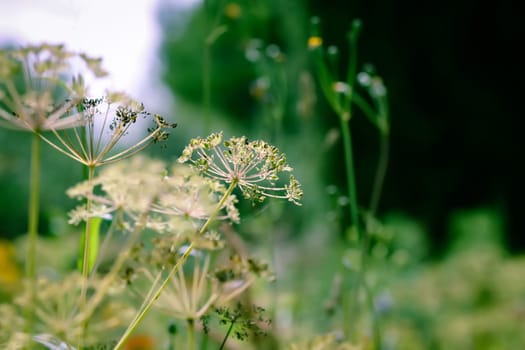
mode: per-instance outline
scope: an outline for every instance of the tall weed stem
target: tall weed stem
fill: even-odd
[[[195,348],[195,320],[191,319],[190,319],[187,320],[188,326],[187,331],[188,329],[188,345],[187,349],[190,350],[194,350]]]
[[[211,48],[219,36],[223,34],[226,30],[226,26],[218,26],[218,24],[220,17],[219,15],[212,19],[210,14],[211,8],[210,0],[204,0],[204,11],[206,31],[209,35],[205,38],[203,54],[202,77],[203,98],[204,114],[204,133],[208,135],[211,131],[211,83],[212,73],[211,75],[212,67],[212,55]],[[220,5],[222,5],[222,1],[220,1]]]
[[[40,160],[41,156],[40,137],[38,133],[33,133],[31,152],[30,177],[28,215],[28,244],[26,266],[26,273],[30,286],[29,297],[30,299],[26,306],[26,325],[28,334],[33,334],[34,313],[36,290],[36,248],[38,237],[38,222],[39,208],[40,186]]]
[[[81,253],[82,255],[79,261],[82,277],[82,283],[79,300],[79,310],[83,310],[87,302],[87,290],[89,281],[91,250],[95,247],[91,247],[91,223],[92,219],[90,217],[86,222],[85,230],[82,234],[81,239]],[[88,170],[88,181],[91,182],[94,176],[95,167],[89,166],[87,170]],[[86,207],[88,211],[91,209],[91,200],[88,196]],[[79,341],[79,349],[81,349],[83,344],[83,335],[81,334]],[[86,327],[87,323],[87,319],[85,319],[82,329]]]

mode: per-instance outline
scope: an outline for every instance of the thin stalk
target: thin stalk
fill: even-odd
[[[227,332],[220,346],[219,350],[223,350],[227,340],[228,339],[230,334],[233,329],[233,327],[235,322],[233,320],[230,324],[230,327],[229,327]]]
[[[205,119],[204,124],[204,133],[207,134],[210,132],[211,128],[211,49],[210,45],[206,42],[204,50],[203,75],[203,97],[204,115]]]
[[[26,270],[26,275],[30,283],[29,292],[29,302],[26,307],[26,326],[28,334],[32,334],[33,332],[35,298],[36,294],[36,248],[38,237],[38,222],[39,208],[40,186],[40,160],[41,156],[40,145],[40,135],[34,132],[32,142],[30,168],[29,202],[28,209],[28,244]]]
[[[172,277],[181,267],[185,262],[195,247],[195,243],[191,242],[184,252],[182,256],[172,268],[162,283],[149,299],[139,311],[134,320],[130,324],[113,349],[117,350],[121,349],[125,342],[142,321],[153,305],[153,304],[159,297],[162,291],[166,286]],[[198,232],[198,236],[204,234],[215,219],[228,198],[231,194],[239,181],[233,180],[213,212]]]
[[[202,69],[203,79],[202,83],[203,91],[204,121],[204,130],[205,134],[209,134],[211,127],[211,44],[207,37],[204,42],[203,63]],[[211,25],[209,15],[210,8],[209,0],[204,0],[204,13],[205,19],[206,33],[209,33],[211,29]]]
[[[376,213],[378,208],[379,200],[381,194],[388,163],[389,153],[389,139],[388,134],[382,132],[380,139],[380,153],[371,196],[369,211],[367,215],[367,220],[372,220]],[[364,276],[369,257],[368,252],[370,244],[370,238],[367,227],[366,233],[362,242],[361,271],[358,283],[362,285],[365,291],[369,308],[372,318],[372,329],[374,341],[377,347],[378,347],[382,344],[381,333],[376,313],[375,312],[373,303],[372,294]]]
[[[226,26],[218,26],[221,18],[222,12],[218,11],[213,19],[210,13],[212,12],[210,0],[204,0],[205,31],[207,35],[204,42],[202,72],[203,104],[205,111],[204,132],[209,135],[211,128],[211,100],[212,58],[212,53],[211,49],[216,40],[227,31]],[[223,8],[223,1],[220,1],[215,3],[218,8]]]
[[[131,250],[135,242],[144,228],[148,215],[148,211],[142,213],[137,221],[134,229],[130,234],[125,246],[118,255],[116,260],[109,271],[98,285],[98,287],[85,306],[85,308],[79,310],[72,322],[83,322],[81,321],[90,319],[96,309],[100,304],[117,275],[128,258]]]
[[[350,107],[348,107],[347,117],[343,113],[340,117],[343,140],[346,171],[349,200],[349,209],[351,218],[351,222],[356,233],[358,240],[361,244],[361,257],[362,262],[353,285],[349,288],[353,292],[349,294],[352,296],[351,301],[348,300],[349,295],[343,296],[343,304],[344,308],[343,315],[344,328],[349,327],[345,330],[348,336],[352,332],[351,328],[353,323],[351,314],[358,315],[358,297],[361,283],[363,283],[365,265],[362,263],[366,260],[368,241],[368,236],[367,232],[360,229],[356,182],[355,177],[355,170],[353,156],[352,140],[349,123],[350,117]],[[357,316],[353,316],[354,322]]]
[[[371,315],[372,329],[372,335],[375,344],[375,348],[380,349],[382,342],[381,331],[379,325],[379,321],[375,310],[374,309],[374,300],[372,297],[372,293],[368,285],[364,279],[363,280],[362,285],[365,291],[368,307],[370,311]]]
[[[86,220],[85,232],[84,232],[81,240],[83,248],[83,254],[81,262],[82,283],[80,295],[79,300],[79,310],[83,310],[87,302],[87,297],[88,279],[90,270],[89,266],[91,246],[91,232],[90,228],[91,224],[91,219]],[[90,182],[93,180],[94,176],[95,167],[91,166],[87,168],[88,172],[88,181]],[[84,335],[82,330],[80,337],[78,349],[81,350],[83,346],[83,337]],[[92,201],[88,196],[86,207],[88,212],[91,209]],[[83,323],[81,327],[83,331],[87,325],[87,318]]]
[[[349,56],[347,77],[346,81],[349,87],[348,93],[345,95],[342,112],[339,116],[343,138],[347,182],[350,207],[349,207],[352,224],[355,228],[359,239],[362,239],[358,217],[358,205],[353,156],[352,141],[349,123],[352,117],[352,108],[354,93],[354,85],[356,76],[357,64],[357,36],[360,31],[354,27],[355,21],[349,35],[349,43],[350,49]]]
[[[350,306],[345,308],[344,316],[346,323],[350,327],[352,323],[348,324],[349,312],[359,314],[359,293],[361,285],[365,283],[365,273],[369,241],[368,232],[360,229],[359,220],[359,214],[355,176],[355,170],[353,162],[353,157],[352,142],[349,124],[352,114],[352,106],[354,102],[354,92],[357,67],[357,40],[360,29],[360,23],[356,19],[352,24],[352,28],[349,34],[349,46],[350,50],[347,77],[347,83],[349,87],[349,91],[346,97],[344,107],[345,112],[340,115],[341,126],[343,137],[348,190],[349,194],[351,220],[357,234],[360,245],[361,261],[361,265],[358,270],[351,290],[352,300]],[[367,299],[370,298],[369,290],[365,288]],[[351,331],[351,327],[347,330],[349,336]]]
[[[358,234],[359,239],[362,239],[359,228],[360,227],[359,222],[357,193],[353,155],[352,141],[349,123],[347,121],[351,118],[340,117],[343,140],[345,163],[349,201],[349,207],[351,219],[351,222]]]
[[[89,266],[90,251],[91,247],[90,234],[91,234],[90,229],[91,220],[89,218],[86,223],[85,231],[83,235],[83,245],[82,268],[81,270],[82,274],[83,280],[87,281],[88,276],[90,271]],[[93,181],[95,168],[91,166],[88,169],[88,180],[89,182]],[[91,210],[92,200],[88,197],[87,201],[86,206],[88,212]],[[88,286],[83,285],[82,294],[85,298],[86,287]]]
[[[385,177],[388,164],[389,156],[389,136],[383,133],[380,138],[380,153],[376,172],[374,182],[373,188],[370,201],[369,215],[373,217],[377,211]]]
[[[206,350],[208,347],[208,334],[206,333],[205,332],[201,339],[200,348],[200,350]]]
[[[194,322],[196,322],[192,319],[188,319],[187,321],[188,325],[188,345],[187,349],[190,350],[194,350],[195,348],[195,326]]]

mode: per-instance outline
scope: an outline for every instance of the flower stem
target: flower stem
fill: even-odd
[[[349,207],[351,219],[351,223],[358,235],[359,239],[362,239],[359,228],[360,227],[359,223],[357,191],[356,185],[353,155],[352,141],[348,119],[340,117],[344,148],[345,164],[346,171],[349,201],[350,203]]]
[[[219,350],[221,350],[223,349],[232,330],[234,325],[235,321],[231,321],[233,322],[230,322],[230,325],[220,346]]]
[[[205,38],[204,47],[203,57],[202,76],[203,99],[204,113],[204,129],[205,135],[209,133],[211,129],[211,44],[207,38]],[[209,0],[204,0],[204,13],[206,24],[206,33],[210,32],[211,22],[209,13],[210,11],[209,6],[210,8]]]
[[[382,134],[380,138],[380,153],[372,192],[370,201],[369,214],[370,216],[374,216],[377,211],[385,177],[388,164],[389,154],[389,139],[388,135]]]
[[[195,326],[194,322],[196,322],[192,319],[188,319],[187,321],[188,325],[188,345],[187,349],[190,350],[194,350],[195,348]]]
[[[171,269],[166,277],[154,293],[147,293],[152,296],[145,302],[134,319],[130,324],[115,346],[113,350],[118,350],[122,348],[125,342],[142,321],[153,305],[153,304],[159,297],[162,291],[166,286],[174,274],[178,271],[188,258],[195,247],[195,243],[191,242],[177,262]],[[204,234],[215,219],[231,194],[239,181],[234,180],[230,185],[213,212],[208,218],[199,231],[198,235]],[[156,283],[151,287],[154,288]]]
[[[88,218],[86,221],[85,231],[83,232],[81,240],[81,253],[82,255],[81,260],[79,260],[82,277],[82,283],[79,301],[79,310],[83,310],[83,309],[87,302],[87,291],[89,278],[90,267],[92,266],[91,261],[91,250],[95,248],[91,246],[92,241],[91,232],[91,223],[92,219]],[[95,168],[91,166],[87,168],[88,172],[88,180],[89,182],[93,181]],[[82,349],[83,343],[83,330],[80,336],[78,349]],[[88,211],[91,209],[92,201],[88,196],[86,207]],[[82,329],[86,327],[87,319],[86,322],[83,322]]]
[[[28,213],[28,236],[29,234],[28,244],[26,270],[26,275],[30,283],[29,292],[29,302],[26,307],[26,325],[28,334],[32,334],[33,332],[35,298],[36,294],[36,248],[38,237],[38,222],[39,208],[40,186],[40,160],[41,156],[40,147],[40,137],[38,133],[33,134],[31,153],[29,200]]]

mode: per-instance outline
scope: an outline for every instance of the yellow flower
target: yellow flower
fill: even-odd
[[[20,280],[21,274],[15,262],[14,250],[13,246],[9,242],[4,240],[0,240],[0,286],[5,287],[12,286]]]
[[[241,14],[241,10],[240,6],[236,3],[235,2],[231,2],[226,5],[224,11],[225,16],[231,19],[235,19],[239,18]]]
[[[321,46],[323,42],[321,37],[319,36],[310,36],[308,39],[308,48],[312,49],[317,48]]]

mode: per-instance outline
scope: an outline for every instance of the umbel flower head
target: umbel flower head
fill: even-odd
[[[168,175],[164,178],[165,188],[159,195],[158,200],[152,207],[152,211],[158,215],[158,223],[164,227],[163,231],[170,233],[176,233],[180,235],[190,237],[195,235],[206,220],[216,211],[221,198],[226,195],[226,188],[222,182],[202,176],[191,167],[184,164],[176,164],[171,169]],[[229,219],[234,222],[239,222],[239,212],[235,206],[237,199],[235,195],[228,195],[219,209],[225,213],[223,215],[219,215],[214,219],[223,220]]]
[[[36,132],[48,130],[58,130],[83,124],[83,118],[81,112],[74,108],[87,94],[82,75],[72,76],[72,72],[76,67],[83,66],[85,71],[98,78],[108,74],[101,68],[101,59],[88,57],[87,55],[66,50],[63,45],[42,44],[37,46],[28,46],[17,49],[0,50],[0,126],[11,128]]]
[[[144,105],[134,100],[122,93],[109,93],[104,98],[92,99],[85,98],[79,103],[75,107],[82,116],[82,122],[72,129],[66,130],[51,129],[54,137],[41,136],[45,141],[60,152],[85,165],[92,168],[111,163],[132,156],[149,145],[167,140],[169,134],[168,129],[176,127],[176,124],[171,124],[158,114],[151,114],[145,110]],[[139,140],[128,145],[123,146],[125,136],[129,134],[132,128],[140,119],[151,125],[147,129],[147,134]]]
[[[89,210],[85,204],[79,206],[70,213],[70,223],[75,224],[93,217],[111,217],[118,214],[120,220],[134,220],[141,214],[150,210],[153,203],[165,187],[163,177],[165,165],[162,161],[148,159],[141,156],[137,156],[130,159],[116,163],[102,169],[98,175],[89,181],[82,182],[67,190],[68,196],[81,200],[86,199],[92,201]]]
[[[29,335],[35,340],[44,340],[43,334],[53,338],[59,339],[66,344],[75,344],[82,333],[86,345],[92,346],[106,339],[113,339],[119,332],[129,322],[133,315],[133,309],[122,300],[123,286],[118,280],[113,281],[111,288],[92,315],[77,309],[78,297],[80,292],[82,276],[78,273],[72,273],[60,279],[40,278],[37,282],[38,293],[34,302],[28,297],[27,288],[14,299],[12,303],[0,305],[1,326],[0,335],[0,344],[12,342],[17,339],[10,339],[9,335],[23,330],[19,320],[11,318],[13,314],[20,314],[27,303],[35,302],[35,323],[34,334]],[[90,280],[90,290],[96,290],[101,283],[101,279],[94,276]],[[20,346],[15,349],[21,349],[26,347]]]
[[[213,269],[210,250],[196,250],[191,256],[190,264],[186,264],[175,273],[155,304],[157,308],[173,317],[185,320],[191,319],[196,320],[202,317],[213,305],[223,305],[235,299],[253,285],[259,277],[273,276],[268,269],[268,265],[254,259],[242,258],[237,255],[231,256],[228,262]],[[146,257],[146,263],[141,263],[139,268],[134,269],[137,278],[143,275],[150,283],[155,283],[159,270],[175,263],[172,252],[171,257],[165,254],[160,262],[157,247],[149,252],[150,257]],[[134,283],[129,278],[127,283]]]
[[[241,190],[245,198],[262,202],[266,197],[285,198],[299,206],[303,194],[299,183],[294,176],[290,175],[288,184],[283,187],[276,185],[280,172],[289,172],[293,170],[286,162],[286,157],[274,146],[260,140],[248,141],[246,137],[233,137],[226,141],[222,142],[222,133],[215,133],[205,138],[195,138],[187,145],[178,161],[182,163],[189,162],[198,170],[211,178],[223,181],[229,184],[235,182]]]
[[[93,179],[79,183],[67,191],[68,196],[81,200],[88,199],[91,203],[88,210],[87,204],[80,205],[70,213],[70,223],[77,224],[90,218],[95,217],[109,218],[118,216],[119,220],[136,220],[140,214],[148,212],[146,227],[160,233],[180,236],[181,239],[193,237],[203,222],[209,218],[219,205],[220,198],[225,195],[226,190],[223,184],[215,180],[204,177],[200,175],[188,165],[176,164],[168,173],[165,163],[160,160],[150,159],[140,154],[131,158],[104,167]],[[239,214],[235,204],[237,200],[235,195],[229,195],[223,203],[220,209],[225,214],[215,217],[219,220],[231,220],[235,222],[239,222]]]

